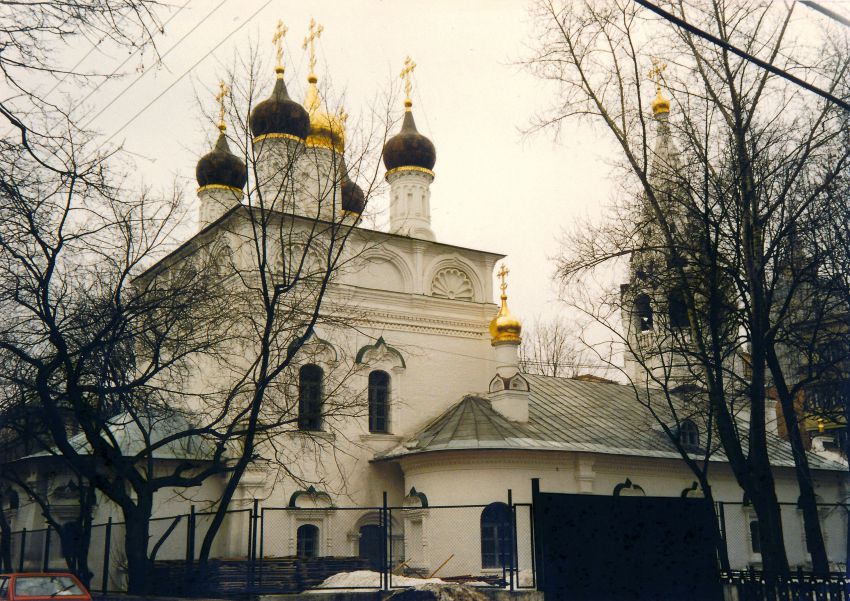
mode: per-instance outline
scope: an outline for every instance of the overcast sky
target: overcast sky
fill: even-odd
[[[509,292],[513,311],[528,321],[536,314],[551,309],[556,295],[551,284],[552,258],[557,252],[559,231],[579,214],[596,212],[609,196],[607,179],[610,150],[588,132],[568,127],[557,144],[549,134],[523,135],[535,112],[551,101],[551,92],[515,63],[527,53],[530,31],[525,3],[512,0],[391,2],[372,1],[189,0],[175,0],[172,12],[161,11],[166,31],[156,38],[160,54],[166,55],[159,66],[150,52],[130,57],[124,78],[106,82],[86,101],[86,115],[98,116],[92,125],[109,137],[121,128],[111,142],[122,142],[138,161],[139,174],[148,184],[168,186],[176,176],[191,197],[195,195],[194,167],[199,156],[207,151],[211,133],[195,100],[195,89],[213,88],[232,61],[236,49],[256,42],[271,66],[275,57],[271,38],[278,18],[289,27],[285,47],[286,79],[291,95],[302,103],[308,62],[301,47],[311,16],[325,28],[318,46],[319,77],[331,77],[335,89],[345,91],[346,110],[354,116],[398,82],[403,57],[410,55],[418,64],[414,77],[414,112],[420,131],[431,138],[437,148],[436,178],[432,188],[432,224],[438,241],[503,253],[511,271]],[[129,56],[127,50],[115,51],[80,40],[68,56],[85,57],[84,66],[110,71]],[[373,210],[386,207],[386,198],[380,198]],[[132,82],[134,86],[115,101],[116,96]],[[53,95],[76,91],[60,87]]]
[[[617,155],[606,134],[568,122],[557,141],[548,133],[523,135],[535,113],[551,103],[554,92],[517,65],[533,38],[525,1],[511,0],[456,1],[300,0],[173,0],[174,9],[159,13],[166,32],[155,39],[164,61],[157,66],[151,53],[129,57],[128,76],[103,83],[87,102],[86,113],[96,118],[93,126],[137,155],[139,175],[149,184],[167,186],[176,178],[192,198],[195,194],[194,168],[198,157],[208,151],[213,133],[195,100],[195,90],[214,88],[238,49],[256,43],[271,67],[275,56],[271,38],[278,18],[289,27],[285,48],[286,79],[291,95],[302,103],[308,62],[300,46],[312,16],[325,28],[318,46],[319,78],[331,78],[336,90],[345,90],[346,109],[354,116],[398,81],[398,73],[407,54],[418,63],[414,78],[414,112],[420,131],[430,137],[437,148],[436,178],[432,188],[432,224],[438,241],[504,253],[511,272],[509,293],[513,312],[529,323],[534,315],[557,311],[551,273],[561,231],[579,216],[598,214],[613,192],[610,165]],[[68,57],[85,57],[84,65],[104,72],[128,58],[128,52],[81,41],[68,50]],[[135,86],[116,100],[116,96],[131,82]],[[385,198],[374,204],[373,211],[386,206]],[[61,87],[53,93],[78,92]],[[207,111],[216,103],[210,94]]]

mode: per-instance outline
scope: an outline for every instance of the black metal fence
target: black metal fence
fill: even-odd
[[[737,601],[850,601],[850,580],[845,573],[832,573],[821,575],[807,574],[801,569],[791,574],[772,574],[750,568],[749,570],[721,572],[721,579],[732,590]]]
[[[411,578],[436,578],[452,582],[468,582],[476,586],[515,589],[534,587],[534,539],[531,504],[514,504],[509,493],[504,500],[485,505],[428,506],[426,502],[413,506],[337,507],[260,507],[256,500],[250,509],[230,511],[216,536],[207,573],[200,583],[191,572],[213,514],[197,512],[151,519],[148,552],[153,572],[151,593],[173,594],[232,593],[282,593],[302,590],[320,585],[328,589],[387,589],[411,586]],[[92,528],[88,560],[92,591],[117,592],[126,589],[125,523],[111,520]],[[20,570],[68,570],[56,532],[51,529],[15,531],[12,541],[13,565]]]
[[[414,506],[334,507],[317,505],[306,507],[262,507],[255,501],[253,507],[228,512],[213,545],[206,585],[220,592],[289,592],[314,587],[329,579],[324,588],[391,589],[410,585],[408,578],[432,578],[512,589],[535,588],[535,542],[531,504],[513,503],[509,494],[504,500],[485,505],[428,506],[427,501]],[[773,590],[789,592],[783,599],[828,599],[823,596],[794,596],[794,591],[834,590],[804,574],[808,561],[801,511],[793,504],[782,504],[783,527],[790,564],[802,570],[777,582],[759,575],[758,527],[753,510],[743,503],[719,503],[715,506],[727,557],[720,560],[724,580],[739,591],[739,599],[772,599]],[[188,578],[213,514],[191,511],[186,514],[152,519],[148,552],[157,580],[170,588],[163,592],[176,593],[184,579],[187,590],[196,591],[199,585]],[[126,588],[125,524],[111,519],[92,528],[88,559],[92,590],[115,593]],[[12,536],[13,567],[20,570],[67,570],[58,534],[50,529],[16,531]],[[848,507],[827,503],[819,507],[830,563],[837,576],[821,576],[839,588],[847,566]],[[850,600],[831,591],[831,599]],[[757,589],[765,591],[762,597],[751,597]],[[359,579],[349,575],[360,571]]]

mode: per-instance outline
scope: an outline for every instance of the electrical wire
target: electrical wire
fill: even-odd
[[[762,60],[711,34],[666,11],[647,0],[633,0],[638,4],[651,11],[677,26],[726,50],[770,72],[820,96],[850,113],[850,103],[843,100],[767,62]]]
[[[800,0],[801,3],[809,8],[821,13],[830,18],[850,28],[850,20],[827,8],[811,0]]]
[[[109,37],[109,34],[105,34],[97,43],[92,43],[88,52],[69,69],[69,71],[44,94],[44,98],[50,95],[58,86],[62,84],[73,71],[85,61],[97,47]],[[108,75],[104,77],[104,82],[114,76],[128,61],[146,46],[141,45],[133,52],[117,67]],[[159,29],[159,33],[164,33],[165,27],[188,5],[191,0],[187,0],[184,5],[178,8]],[[95,91],[101,87],[102,83],[97,86],[82,100],[76,105],[78,106],[92,95]],[[125,21],[129,14],[128,12],[116,23],[116,27]]]
[[[166,88],[135,114],[104,141],[102,144],[105,145],[123,130],[136,120],[139,116],[169,91],[187,75],[197,67],[202,62],[217,50],[226,41],[246,25],[263,10],[272,3],[272,0],[268,0],[240,25],[229,33],[209,50],[209,51],[194,63]]]
[[[160,63],[175,49],[193,33],[223,5],[229,0],[221,0],[221,2],[199,21],[195,25],[164,53],[160,56],[158,60],[155,64]],[[97,119],[110,107],[127,92],[132,88],[146,75],[148,71],[144,71],[129,84],[110,101],[88,120],[82,128],[86,128]],[[78,107],[100,88],[103,83],[103,81],[76,105]],[[112,74],[113,75],[126,64],[134,54],[129,57],[114,70]],[[187,1],[180,9],[181,10],[192,0]]]

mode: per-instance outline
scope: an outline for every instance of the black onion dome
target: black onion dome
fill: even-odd
[[[366,202],[365,196],[363,190],[345,174],[341,187],[341,204],[343,211],[361,214],[365,208]]]
[[[436,152],[434,144],[426,137],[417,131],[412,112],[406,110],[401,130],[398,134],[389,139],[386,143],[383,150],[383,160],[387,171],[400,167],[414,166],[432,170],[436,160]]]
[[[250,114],[250,125],[253,135],[257,137],[268,134],[288,134],[305,140],[310,130],[310,122],[308,113],[302,106],[290,98],[282,78],[278,78],[270,97],[256,106]]]
[[[247,171],[245,163],[236,156],[230,152],[224,132],[221,132],[213,150],[209,153],[201,157],[196,166],[196,176],[199,186],[220,185],[241,189],[245,186],[247,179]]]

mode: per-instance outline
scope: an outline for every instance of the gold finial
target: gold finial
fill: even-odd
[[[502,292],[502,298],[506,300],[506,294],[507,284],[506,280],[509,270],[506,265],[502,262],[500,269],[497,273],[497,277],[499,277],[501,281],[500,288]]]
[[[399,77],[404,80],[404,88],[406,97],[404,102],[405,108],[409,111],[412,106],[411,93],[412,89],[411,76],[417,65],[408,55],[404,61],[404,65]]]
[[[825,426],[824,419],[822,418],[818,418],[817,423],[817,428],[819,433],[823,433],[825,430]]]
[[[224,121],[225,105],[225,98],[230,94],[230,89],[222,79],[219,83],[219,91],[215,98],[219,104],[219,119],[218,128],[223,133],[226,129],[226,125]]]
[[[515,345],[521,343],[521,333],[522,329],[521,322],[515,317],[510,312],[507,305],[507,296],[506,294],[507,284],[506,280],[509,270],[506,265],[502,263],[499,270],[496,275],[501,281],[500,287],[501,291],[501,305],[497,314],[490,323],[489,328],[491,336],[491,344],[495,346],[502,344],[511,344]]]
[[[339,112],[339,120],[344,127],[349,117],[349,115],[345,110],[344,108],[341,108]]]
[[[275,70],[279,78],[283,78],[284,68],[282,63],[283,55],[283,39],[286,34],[288,29],[281,20],[278,20],[275,32],[272,38],[272,42],[276,45],[276,58],[277,62]]]
[[[308,34],[303,41],[302,49],[306,50],[309,45],[309,62],[310,72],[307,79],[312,83],[316,80],[315,69],[316,64],[315,41],[320,37],[324,26],[316,24],[315,20],[312,17],[309,24]]]
[[[670,107],[670,101],[665,98],[661,92],[661,84],[663,80],[663,73],[668,64],[662,62],[655,58],[652,58],[652,67],[648,73],[648,78],[655,82],[657,94],[651,104],[654,116],[664,113],[669,113]]]

